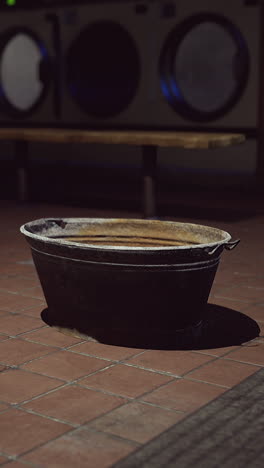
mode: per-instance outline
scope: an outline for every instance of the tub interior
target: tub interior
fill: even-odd
[[[82,219],[72,218],[67,219],[49,219],[39,220],[25,225],[25,230],[34,235],[56,240],[67,243],[77,243],[85,245],[112,247],[141,247],[145,248],[162,247],[192,246],[222,242],[230,239],[229,234],[216,228],[194,224],[165,221],[151,220],[113,219],[86,218]]]

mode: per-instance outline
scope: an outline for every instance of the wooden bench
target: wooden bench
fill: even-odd
[[[29,199],[28,190],[28,143],[33,142],[58,143],[99,144],[116,144],[140,146],[142,150],[143,190],[143,216],[146,218],[155,218],[157,215],[156,206],[155,185],[157,158],[157,151],[158,147],[170,147],[190,149],[202,149],[221,148],[240,143],[245,142],[245,136],[240,134],[216,133],[204,133],[164,131],[102,131],[59,129],[35,129],[13,128],[2,128],[0,131],[0,140],[12,140],[15,144],[15,159],[18,177],[18,192],[20,201],[25,201]]]

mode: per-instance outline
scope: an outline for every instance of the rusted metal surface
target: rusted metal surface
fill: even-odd
[[[46,317],[49,324],[79,336],[91,337],[104,342],[116,340],[120,342],[120,337],[140,336],[143,340],[145,332],[155,337],[197,325],[203,319],[203,314],[223,249],[232,248],[238,243],[232,243],[230,234],[218,229],[200,225],[149,220],[107,219],[43,219],[26,224],[21,229],[31,247],[33,259],[39,276],[48,306]]]

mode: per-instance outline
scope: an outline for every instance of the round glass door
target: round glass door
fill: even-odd
[[[48,57],[45,48],[38,39],[29,32],[21,31],[7,34],[4,43],[1,48],[0,55],[0,90],[2,101],[7,111],[11,111],[13,114],[23,116],[34,110],[42,100],[48,85],[48,75],[47,71],[48,63]]]
[[[190,120],[197,121],[209,121],[221,117],[233,107],[242,95],[247,82],[249,70],[249,55],[246,43],[238,29],[225,18],[214,15],[199,15],[189,19],[173,30],[169,35],[163,49],[160,60],[160,75],[162,92],[169,103],[177,112]]]
[[[69,91],[72,97],[82,109],[85,113],[101,118],[107,118],[118,114],[126,109],[133,99],[136,93],[140,79],[140,61],[138,51],[133,39],[130,35],[127,30],[117,23],[108,21],[106,22],[97,22],[90,25],[82,31],[70,47],[67,56],[67,80]]]

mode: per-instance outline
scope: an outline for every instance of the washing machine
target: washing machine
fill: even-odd
[[[153,1],[102,2],[63,8],[60,13],[62,55],[62,120],[65,125],[110,128],[137,128],[210,129],[240,130],[255,129],[258,122],[260,7],[256,1],[232,0],[227,3],[220,0],[180,0],[170,1]]]
[[[140,127],[151,124],[151,113],[148,108],[148,104],[150,97],[150,83],[153,83],[153,74],[158,73],[157,64],[152,42],[153,34],[152,28],[156,19],[156,3],[151,1],[129,1],[123,2],[114,1],[110,2],[93,2],[86,5],[67,7],[60,10],[61,37],[62,51],[62,119],[65,125],[71,125],[106,128]]]
[[[58,22],[53,10],[38,8],[30,8],[29,2],[6,1],[1,3],[0,18],[0,126],[47,126],[56,125],[60,117],[59,86],[57,61],[59,48]]]
[[[241,131],[254,130],[258,124],[260,33],[260,6],[256,0],[231,0],[227,3],[220,0],[131,0],[86,1],[76,0],[4,0],[10,6],[3,8],[4,2],[0,4],[0,125],[29,126],[48,126],[98,128],[177,129]]]
[[[218,128],[247,130],[256,128],[258,124],[258,103],[260,75],[260,2],[243,0],[230,0],[229,2],[204,0],[195,1],[189,0],[178,0],[169,4],[163,11],[163,17],[159,21],[158,47],[159,53],[158,77],[160,88],[159,105],[160,115],[163,125],[178,126],[193,125],[197,128]]]

